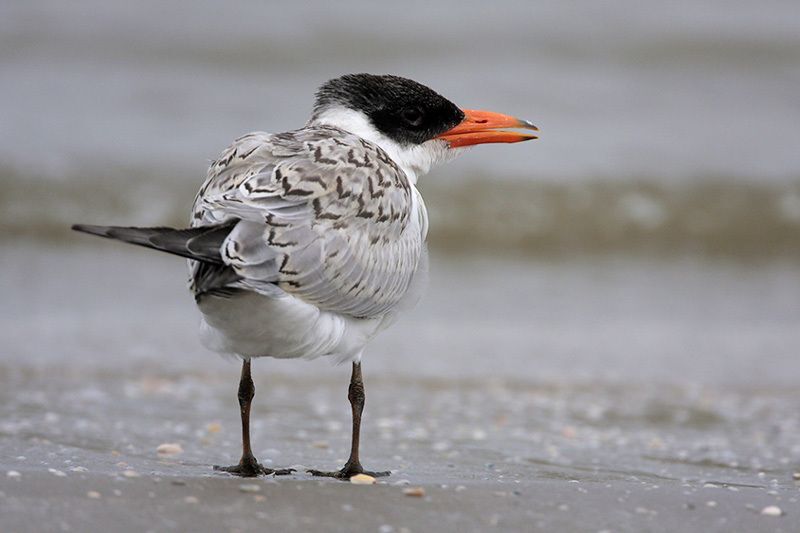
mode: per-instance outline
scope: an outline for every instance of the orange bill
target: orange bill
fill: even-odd
[[[502,128],[526,129],[538,131],[538,128],[528,121],[495,112],[476,110],[463,110],[465,117],[463,121],[453,128],[436,137],[447,141],[452,148],[491,143],[514,143],[539,138],[534,134],[511,131],[506,131]]]

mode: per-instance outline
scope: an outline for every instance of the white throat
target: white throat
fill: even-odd
[[[428,173],[434,165],[446,162],[454,158],[461,150],[450,149],[445,141],[434,139],[418,145],[402,145],[389,138],[377,130],[370,122],[367,116],[362,112],[340,106],[326,109],[315,116],[308,124],[309,126],[320,125],[334,126],[354,134],[377,145],[387,153],[407,175],[410,182],[415,185],[419,177]]]

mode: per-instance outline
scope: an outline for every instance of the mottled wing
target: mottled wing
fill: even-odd
[[[192,225],[202,225],[221,222],[233,218],[241,219],[223,245],[222,258],[242,279],[236,282],[238,286],[272,295],[277,287],[321,308],[360,317],[378,316],[393,308],[403,297],[419,264],[424,238],[424,210],[403,171],[377,146],[342,130],[328,127],[314,127],[276,135],[253,133],[236,140],[209,169],[209,176],[196,198]]]

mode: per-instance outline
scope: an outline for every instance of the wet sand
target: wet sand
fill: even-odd
[[[2,436],[4,476],[0,477],[0,514],[3,531],[245,531],[259,528],[271,531],[592,531],[795,531],[800,510],[798,485],[791,479],[791,467],[772,464],[770,454],[786,452],[776,429],[742,417],[740,429],[723,419],[718,404],[731,403],[768,414],[765,396],[756,401],[715,391],[689,401],[658,400],[670,391],[663,388],[562,386],[493,382],[392,379],[380,376],[369,383],[363,450],[365,467],[393,469],[392,476],[371,487],[330,480],[317,480],[303,472],[305,467],[335,468],[345,460],[348,443],[347,408],[340,380],[271,375],[258,377],[253,436],[257,455],[267,466],[293,466],[299,472],[287,477],[246,480],[213,473],[210,464],[236,462],[238,449],[234,369],[222,373],[150,374],[123,377],[54,367],[57,377],[3,371],[3,391],[13,382],[17,392],[16,409],[10,414],[5,392]],[[733,462],[751,446],[750,454],[767,462],[760,468]],[[158,444],[180,443],[182,454],[159,457]],[[779,517],[762,516],[761,509],[775,504],[786,514]],[[423,487],[424,498],[403,495],[408,487]],[[644,409],[616,406],[627,401],[647,405]],[[760,445],[750,439],[775,439]]]
[[[83,473],[60,480],[41,472],[27,475],[19,481],[2,481],[4,531],[339,531],[369,531],[392,532],[415,531],[626,531],[797,531],[792,517],[762,517],[757,510],[775,500],[757,488],[688,490],[678,484],[654,490],[643,490],[641,481],[619,482],[608,488],[602,483],[570,483],[560,479],[541,479],[517,488],[486,484],[447,486],[426,484],[424,498],[405,496],[401,488],[390,484],[358,486],[340,482],[288,479],[247,481],[202,477],[146,477],[131,479]]]
[[[750,265],[712,261],[578,260],[565,262],[434,260],[429,295],[414,313],[381,336],[364,359],[367,400],[361,449],[365,468],[393,470],[392,476],[370,487],[313,478],[302,472],[305,467],[331,469],[343,464],[349,444],[348,368],[313,362],[256,360],[253,438],[255,455],[268,466],[297,468],[293,476],[244,480],[213,473],[211,464],[229,464],[238,460],[239,432],[236,392],[238,365],[202,350],[197,344],[191,298],[183,291],[183,262],[121,246],[51,249],[5,246],[0,252],[5,299],[0,308],[0,531],[244,531],[258,528],[277,531],[753,531],[797,531],[800,518],[800,486],[791,476],[800,470],[800,433],[797,347],[800,343],[800,285],[793,262]],[[163,443],[179,443],[184,452],[164,458],[155,451]],[[404,496],[407,487],[424,487],[425,497]],[[760,514],[768,505],[781,508],[781,517]]]

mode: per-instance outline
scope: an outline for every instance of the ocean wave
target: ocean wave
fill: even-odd
[[[436,188],[424,192],[431,217],[432,243],[443,248],[478,248],[490,250],[512,249],[533,253],[634,251],[657,252],[693,252],[714,254],[755,255],[761,254],[800,255],[800,181],[778,184],[759,183],[707,178],[672,185],[646,180],[603,181],[599,180],[564,184],[514,181],[488,184],[474,180],[458,187]]]
[[[800,256],[800,179],[776,184],[717,178],[707,178],[670,184],[646,179],[572,181],[568,183],[514,179],[490,180],[478,175],[459,180],[425,181],[421,186],[430,217],[430,246],[441,251],[480,253],[562,254],[589,252],[621,252],[729,254],[750,256],[771,255]],[[199,181],[184,174],[170,178],[133,169],[121,169],[99,176],[87,174],[57,181],[2,170],[3,194],[0,198],[0,234],[3,240],[29,239],[45,242],[77,242],[68,227],[75,222],[129,225],[184,225]]]

